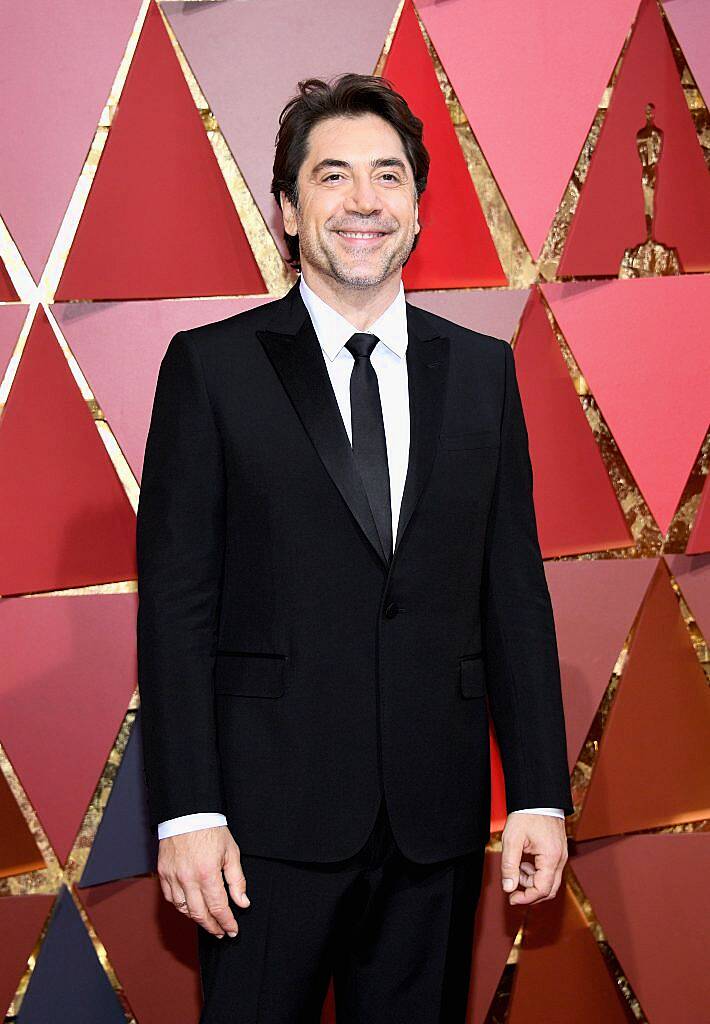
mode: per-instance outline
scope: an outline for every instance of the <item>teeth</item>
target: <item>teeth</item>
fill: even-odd
[[[379,237],[383,234],[380,232],[367,233],[361,232],[351,232],[339,231],[338,233],[345,237],[358,238],[372,238]]]

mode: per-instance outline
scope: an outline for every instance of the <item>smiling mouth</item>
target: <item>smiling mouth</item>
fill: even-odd
[[[359,231],[335,230],[340,237],[352,242],[375,242],[385,237],[390,232],[378,231],[371,231],[367,232]]]

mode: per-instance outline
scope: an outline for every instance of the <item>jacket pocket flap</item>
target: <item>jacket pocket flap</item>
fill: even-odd
[[[215,693],[242,696],[267,697],[281,697],[285,691],[286,685],[286,668],[287,656],[278,654],[267,654],[231,651],[217,651],[215,659],[214,686]]]
[[[484,697],[486,691],[485,684],[485,669],[482,652],[477,654],[460,658],[460,686],[462,695],[466,698]]]

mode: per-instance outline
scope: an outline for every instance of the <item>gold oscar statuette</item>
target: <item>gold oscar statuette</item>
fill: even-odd
[[[646,230],[645,242],[625,250],[619,272],[619,278],[632,278],[679,275],[683,272],[676,248],[666,246],[656,240],[654,235],[658,170],[663,147],[664,132],[654,123],[655,105],[649,102],[646,106],[645,114],[646,118],[645,125],[636,133],[636,145],[642,167],[642,185]]]

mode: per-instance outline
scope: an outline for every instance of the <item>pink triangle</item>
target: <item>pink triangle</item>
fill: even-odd
[[[710,890],[705,883],[710,852],[710,835],[700,833],[644,835],[578,844],[572,866],[598,918],[606,936],[648,1019],[655,1024],[676,1024],[706,1020],[710,999],[710,972],[706,969],[707,949],[710,938]]]
[[[445,3],[420,4],[420,14],[495,177],[533,255],[537,256],[548,232],[638,6],[638,0],[601,0],[593,4],[570,4],[564,0],[545,0],[545,4],[505,0],[472,3],[468,0],[449,0]]]
[[[351,0],[310,0],[306,3],[244,2],[216,3],[190,3],[162,0],[160,7],[174,31],[197,78],[249,188],[280,250],[287,256],[281,213],[270,191],[275,136],[280,110],[297,90],[297,80],[313,75],[326,80],[346,70],[372,74],[398,4],[379,0],[357,0],[356,16]]]
[[[574,768],[626,638],[632,625],[657,563],[657,559],[595,559],[545,563],[545,570],[553,604],[560,662],[570,771]]]
[[[0,602],[0,647],[3,651],[3,671],[0,675],[0,740],[32,803],[60,862],[65,863],[112,746],[136,683],[135,618],[137,597],[132,594],[59,596],[40,598],[9,598]]]
[[[410,303],[476,331],[509,341],[513,338],[529,293],[529,289],[494,289],[486,287],[460,290],[451,289],[440,291],[420,291],[408,293],[406,298]]]
[[[544,293],[614,437],[662,533],[666,534],[710,422],[710,347],[707,343],[707,309],[710,298],[710,275],[688,275],[677,277],[542,286]]]
[[[707,104],[710,100],[710,49],[707,44],[710,33],[710,7],[706,0],[665,0],[663,5],[665,13],[699,89]]]
[[[3,103],[0,107],[0,134],[13,158],[0,161],[0,193],[3,205],[2,215],[32,274],[38,282],[75,187],[141,6],[140,0],[74,0],[69,4],[24,0],[3,19],[2,34]]]
[[[92,391],[136,478],[140,483],[146,441],[159,365],[171,338],[178,331],[221,320],[273,300],[271,296],[226,299],[162,300],[116,303],[59,303],[53,305],[52,310],[62,331],[79,363]]]
[[[679,554],[675,555],[667,555],[665,559],[670,571],[674,577],[689,609],[707,643],[710,644],[710,561],[707,557]]]
[[[533,470],[533,488],[541,547],[545,558],[631,546],[632,538],[599,450],[572,382],[558,343],[554,336],[538,290],[534,288],[522,319],[515,351],[516,369],[524,410]]]

